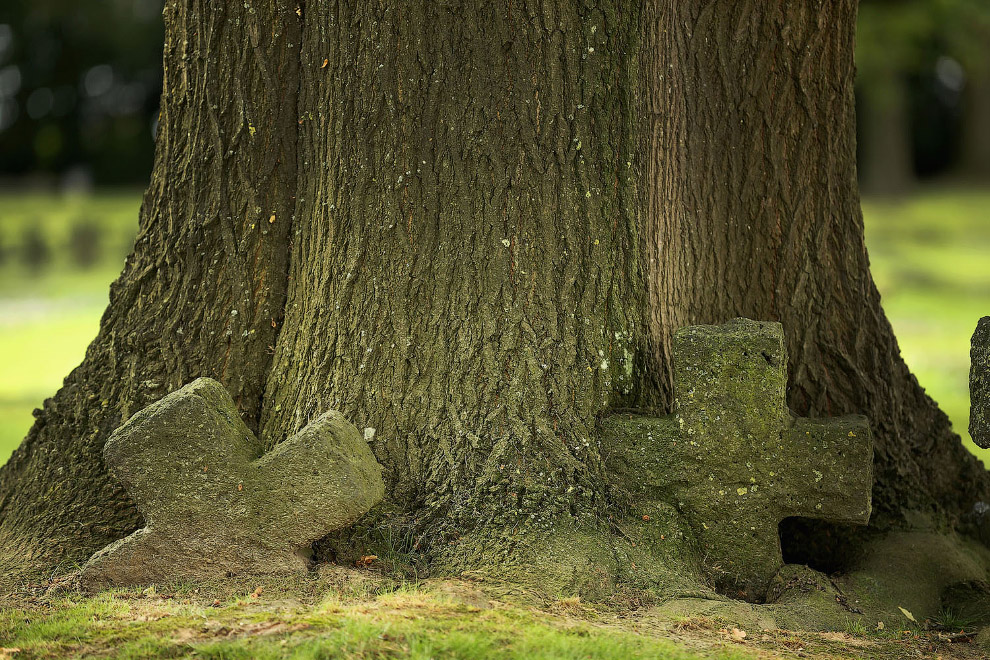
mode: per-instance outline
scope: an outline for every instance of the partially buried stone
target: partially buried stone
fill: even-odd
[[[220,383],[202,377],[134,415],[111,435],[103,451],[110,473],[123,483],[147,522],[145,527],[97,552],[82,569],[79,580],[87,588],[215,577],[304,571],[308,563],[300,551],[327,533],[351,525],[382,499],[384,491],[381,469],[359,431],[337,412],[326,413],[264,455],[262,444],[242,422],[233,401]]]
[[[679,330],[674,337],[675,414],[665,417],[615,415],[605,421],[604,436],[609,474],[631,504],[659,500],[674,503],[688,521],[698,539],[705,569],[721,590],[758,601],[783,563],[777,526],[785,517],[800,516],[846,523],[867,524],[871,513],[872,465],[873,448],[868,420],[861,416],[821,419],[793,418],[786,404],[787,361],[782,325],[739,319],[721,326],[693,326]]]
[[[971,351],[970,391],[971,398],[970,434],[977,445],[983,448],[990,448],[990,316],[981,319],[972,338]]]

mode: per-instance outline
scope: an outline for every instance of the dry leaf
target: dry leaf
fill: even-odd
[[[744,641],[747,636],[746,632],[740,629],[736,628],[731,628],[730,635],[733,641],[740,642]]]
[[[898,608],[906,618],[915,623],[917,623],[916,619],[911,612],[902,607],[898,606]]]
[[[375,555],[369,555],[367,556],[363,556],[355,563],[359,567],[366,567],[379,558]]]

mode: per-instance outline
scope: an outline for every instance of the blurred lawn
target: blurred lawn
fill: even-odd
[[[56,391],[65,375],[81,361],[88,343],[96,333],[100,316],[107,302],[108,285],[118,273],[135,231],[140,194],[133,191],[116,191],[84,196],[18,195],[0,194],[0,435],[0,464],[6,460],[31,426],[31,410]],[[897,333],[904,356],[923,386],[948,414],[968,446],[990,466],[990,450],[978,450],[967,435],[969,404],[968,386],[969,340],[978,319],[990,311],[990,191],[930,190],[898,202],[864,201],[867,237],[875,278],[883,296],[886,311]],[[103,229],[102,257],[94,267],[83,271],[71,263],[67,246],[72,225],[82,218],[94,219]],[[33,223],[40,227],[52,251],[52,261],[36,276],[18,257],[25,228]]]
[[[0,464],[6,461],[33,423],[32,410],[55,393],[64,378],[82,359],[89,341],[96,335],[101,315],[107,304],[109,283],[116,277],[132,244],[136,228],[141,195],[138,190],[101,192],[97,194],[57,196],[39,193],[22,194],[0,193]],[[96,223],[100,228],[99,258],[92,266],[84,269],[73,263],[69,244],[72,239],[72,227],[84,221]],[[25,232],[33,226],[39,228],[50,254],[36,272],[24,260]]]

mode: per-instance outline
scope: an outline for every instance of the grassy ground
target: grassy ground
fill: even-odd
[[[966,445],[990,468],[990,450],[978,449],[968,435],[969,391],[968,387],[970,338],[980,317],[990,314],[990,191],[941,190],[924,193],[900,202],[866,201],[864,205],[867,244],[870,251],[873,275],[882,294],[884,308],[896,332],[904,358],[921,383],[947,414]]]
[[[576,598],[549,601],[524,592],[509,593],[463,580],[431,580],[412,584],[355,576],[358,571],[331,567],[301,592],[269,584],[263,588],[183,588],[167,591],[116,591],[88,597],[73,593],[11,603],[0,610],[0,639],[10,658],[118,657],[123,658],[324,658],[373,659],[396,658],[436,659],[647,658],[670,660],[737,660],[810,657],[896,659],[934,657],[976,660],[981,652],[975,642],[917,629],[868,630],[862,623],[851,623],[846,631],[823,633],[774,629],[741,629],[718,617],[665,615],[661,606],[587,604]]]
[[[32,411],[56,391],[69,371],[81,362],[86,347],[97,331],[100,317],[107,304],[109,284],[119,272],[136,230],[140,192],[129,190],[82,196],[54,196],[46,194],[0,195],[0,365],[0,464],[4,463],[27,432],[33,420]],[[97,261],[86,269],[74,264],[69,246],[73,225],[89,219],[101,227],[101,245]],[[35,267],[25,263],[23,246],[26,232],[32,227],[38,228],[48,247],[48,257]]]
[[[31,411],[57,390],[63,377],[81,360],[106,304],[108,284],[118,273],[135,228],[140,195],[133,190],[78,197],[62,197],[38,194],[0,196],[0,295],[0,463],[4,462],[26,433],[32,421]],[[932,190],[897,203],[866,201],[864,210],[874,275],[883,295],[885,308],[897,333],[905,358],[929,393],[940,403],[969,447],[990,466],[990,450],[978,450],[968,437],[968,397],[969,339],[979,317],[990,313],[990,267],[985,256],[990,253],[990,191]],[[73,265],[67,247],[73,225],[89,217],[104,227],[102,256],[93,267],[83,270]],[[52,260],[35,275],[18,257],[26,227],[37,225],[51,247]]]

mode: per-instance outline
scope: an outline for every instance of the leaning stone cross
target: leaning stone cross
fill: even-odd
[[[970,388],[971,400],[971,411],[969,429],[974,442],[982,448],[990,448],[990,317],[985,317],[980,320],[972,339],[971,354]]]
[[[706,570],[721,590],[753,600],[762,598],[770,581],[783,565],[777,525],[786,517],[801,516],[837,522],[865,524],[870,520],[873,448],[868,420],[861,416],[821,419],[793,418],[786,404],[787,360],[781,324],[738,319],[721,326],[691,326],[676,332],[673,343],[675,414],[662,418],[616,415],[606,420],[604,441],[611,452],[606,464],[619,489],[624,489],[631,503],[663,500],[676,506],[693,529]]]
[[[136,584],[246,574],[304,571],[307,563],[300,551],[325,534],[352,524],[382,499],[384,490],[381,469],[360,433],[336,411],[326,413],[264,455],[262,444],[242,422],[233,401],[220,383],[203,377],[174,392],[133,416],[112,434],[103,451],[110,473],[123,483],[147,522],[145,527],[95,553],[79,575],[83,586],[96,587],[112,584]]]

